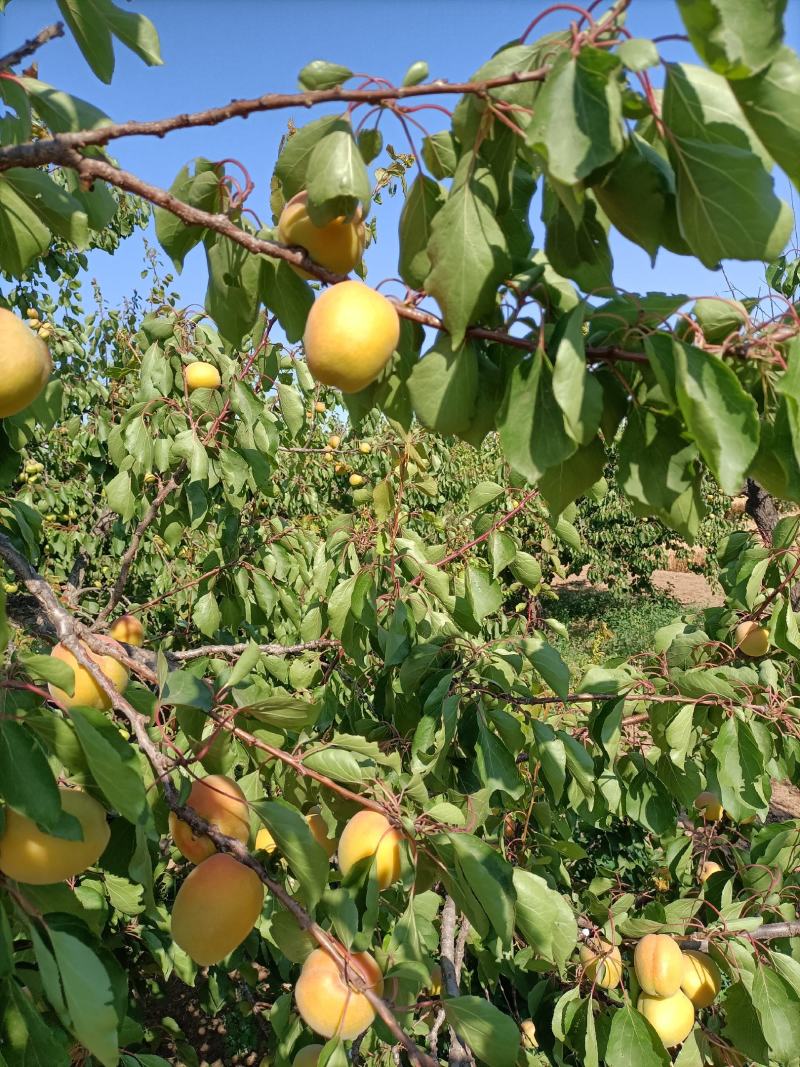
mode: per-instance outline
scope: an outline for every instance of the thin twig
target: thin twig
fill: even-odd
[[[64,25],[61,21],[45,27],[37,34],[23,43],[20,47],[0,58],[0,71],[6,70],[11,67],[16,65],[26,58],[33,54],[41,47],[52,39],[64,36]]]

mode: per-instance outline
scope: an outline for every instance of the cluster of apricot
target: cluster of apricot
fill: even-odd
[[[720,992],[721,978],[718,967],[708,955],[691,949],[682,951],[677,942],[667,935],[649,934],[638,940],[634,953],[634,970],[639,989],[637,1009],[649,1021],[667,1048],[682,1043],[694,1027],[694,1010],[708,1007]],[[600,988],[611,989],[619,985],[622,979],[623,965],[619,948],[601,938],[584,944],[580,947],[580,957],[585,977]]]
[[[365,484],[365,478],[356,471],[352,471],[348,464],[342,460],[338,460],[335,454],[341,444],[341,436],[334,434],[328,438],[324,451],[324,461],[334,465],[334,474],[339,475],[348,474],[348,482],[352,488],[358,488]],[[359,453],[364,456],[371,454],[372,448],[369,442],[361,441],[358,446]]]
[[[264,886],[256,872],[226,853],[218,852],[210,837],[197,833],[173,812],[168,823],[177,848],[196,866],[180,887],[173,906],[171,923],[173,940],[200,966],[218,963],[243,942],[258,921],[263,905]],[[323,947],[312,951],[305,961],[294,993],[299,1014],[310,1028],[327,1039],[338,1033],[343,1039],[353,1039],[371,1024],[375,1013],[367,997],[343,978],[339,961]],[[338,840],[330,836],[319,809],[313,809],[305,816],[310,832],[330,859],[337,853],[339,869],[345,877],[359,861],[372,857],[379,889],[384,890],[401,875],[400,834],[380,812],[364,810],[351,817]],[[235,781],[221,774],[194,781],[186,805],[219,831],[247,846],[251,837],[248,801]],[[383,978],[376,960],[367,952],[351,954],[345,963],[348,974],[377,994],[382,994]],[[255,849],[270,854],[279,848],[268,828],[261,828],[256,835]]]

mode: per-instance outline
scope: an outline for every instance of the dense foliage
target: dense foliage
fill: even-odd
[[[313,378],[301,343],[310,309],[339,277],[251,222],[237,168],[201,158],[185,166],[168,195],[117,169],[105,146],[128,133],[88,103],[16,71],[25,56],[0,61],[0,303],[47,338],[55,373],[34,403],[0,421],[0,801],[0,1067],[199,1064],[204,1054],[189,1027],[197,1008],[226,1020],[223,1062],[290,1063],[321,1036],[302,1064],[379,1063],[525,1065],[797,1064],[800,1035],[800,820],[768,820],[772,783],[800,774],[800,620],[792,600],[799,568],[797,517],[787,510],[769,540],[721,521],[748,477],[787,502],[800,502],[800,355],[790,209],[773,194],[772,165],[800,180],[800,61],[782,42],[782,0],[678,0],[701,65],[665,63],[663,95],[651,84],[660,46],[626,34],[624,0],[604,12],[586,11],[568,32],[505,44],[460,90],[449,130],[424,136],[408,157],[383,151],[377,117],[406,119],[404,98],[449,95],[418,61],[398,88],[319,60],[302,69],[296,107],[340,100],[349,110],[304,122],[277,147],[271,194],[276,228],[285,203],[302,193],[314,227],[365,217],[369,240],[395,241],[380,222],[380,188],[405,196],[398,236],[400,334],[396,352],[369,386],[347,396]],[[716,561],[726,603],[661,626],[651,647],[573,673],[558,649],[570,636],[547,611],[552,576],[614,554],[618,576],[642,578],[669,540],[703,544]],[[715,267],[723,258],[764,259],[781,309],[614,291],[609,227],[656,255],[660,246]],[[146,271],[150,292],[118,309],[86,308],[85,251],[113,251],[151,217],[162,249],[176,265],[201,244],[209,267],[205,310],[181,308],[154,255]],[[148,20],[107,0],[58,0],[58,8],[97,77],[112,79],[115,42],[159,63],[158,35]],[[693,995],[684,1032],[667,1030],[657,1014],[670,996],[645,959],[652,933],[699,954],[720,979],[709,1000]],[[196,783],[223,774],[242,790],[244,826],[234,786],[225,815],[201,808]],[[360,853],[353,817],[384,819],[387,838]],[[232,951],[212,950],[220,927],[244,926]],[[318,1018],[341,992],[343,1009],[328,1033]],[[106,634],[123,611],[144,624],[143,647],[134,625]],[[263,100],[231,105],[213,120],[266,108]],[[78,817],[87,797],[101,805],[96,825]],[[85,848],[80,871],[55,864]],[[376,959],[381,983],[351,953]],[[313,986],[321,957],[331,985]],[[543,217],[530,218],[538,184]],[[345,1027],[356,1007],[365,1025]]]

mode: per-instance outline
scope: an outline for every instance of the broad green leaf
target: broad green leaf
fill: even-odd
[[[560,973],[564,972],[565,965],[574,952],[578,937],[577,923],[572,909],[562,895],[548,886],[544,879],[520,868],[515,868],[513,878],[517,896],[516,913],[516,925],[521,935],[540,957],[557,966]]]
[[[760,1021],[762,1030],[769,1046],[772,1059],[780,1063],[790,1063],[800,1047],[800,995],[770,966],[761,964],[756,969],[751,989],[752,1002]]]
[[[486,617],[495,613],[503,602],[503,595],[501,587],[497,582],[493,581],[490,572],[483,565],[476,563],[469,563],[466,574],[466,589],[467,599],[474,618],[481,623]]]
[[[630,38],[623,41],[617,50],[617,55],[625,67],[630,70],[639,71],[655,66],[659,63],[659,55],[657,46],[652,40],[644,38]]]
[[[100,80],[107,84],[111,82],[115,64],[112,37],[104,12],[105,3],[101,0],[57,0],[58,6],[90,68]]]
[[[330,115],[313,121],[298,129],[287,138],[275,167],[275,176],[280,183],[284,198],[288,200],[297,193],[307,188],[307,173],[312,152],[320,140],[341,121],[338,116]]]
[[[448,1024],[481,1061],[491,1067],[513,1067],[519,1050],[520,1034],[515,1021],[481,996],[460,996],[456,998],[448,998],[442,1003]]]
[[[523,793],[523,785],[513,756],[501,739],[488,728],[482,716],[478,719],[478,736],[476,744],[476,765],[478,774],[484,787],[493,791],[500,791],[516,799]]]
[[[290,343],[295,343],[300,340],[303,334],[308,314],[314,301],[314,294],[308,284],[293,271],[288,263],[264,255],[261,259],[260,293],[266,307],[275,314]]]
[[[583,338],[583,309],[577,308],[565,317],[563,328],[559,331],[552,380],[553,395],[564,416],[566,430],[579,445],[586,445],[596,436],[603,407],[603,394],[597,379],[588,371]]]
[[[276,387],[282,415],[291,436],[296,437],[305,426],[306,422],[305,414],[306,406],[302,396],[295,387],[278,380]]]
[[[424,162],[434,178],[441,180],[453,176],[457,166],[457,158],[453,135],[448,129],[425,137],[422,143],[422,150]]]
[[[90,708],[71,708],[70,716],[93,777],[112,806],[130,822],[135,824],[146,819],[149,811],[140,767],[133,748],[121,738],[115,727],[102,713]]]
[[[783,39],[783,18],[788,0],[678,0],[678,7],[693,46],[709,67],[730,79],[739,79],[757,72],[771,62]]]
[[[527,132],[527,143],[545,158],[548,174],[567,185],[574,185],[617,157],[623,146],[622,101],[619,79],[620,60],[616,55],[593,47],[582,47],[576,56],[566,49],[558,55],[537,98],[534,114]]]
[[[538,350],[530,356],[518,357],[508,375],[505,398],[497,422],[502,448],[511,467],[531,482],[537,481],[547,470],[560,464],[577,449],[576,443],[568,433],[563,415],[556,402],[553,390],[553,372],[543,352]]]
[[[26,200],[16,190],[4,175],[0,175],[0,268],[13,276],[20,276],[33,261],[47,250],[51,237],[50,229],[41,221],[38,212],[32,209]]]
[[[308,208],[312,222],[320,227],[340,216],[351,218],[360,205],[366,205],[370,202],[371,190],[369,177],[350,124],[340,119],[336,124],[330,127],[312,149],[307,170]]]
[[[399,228],[399,258],[398,269],[401,277],[411,289],[422,289],[431,268],[431,264],[427,249],[431,236],[433,219],[445,201],[445,195],[437,182],[420,173],[409,189],[400,217]]]
[[[723,805],[735,820],[755,813],[763,815],[767,807],[764,791],[768,778],[763,756],[748,724],[736,718],[725,718],[711,747],[716,764],[716,776]]]
[[[598,437],[586,446],[580,448],[562,463],[549,469],[539,481],[539,489],[554,516],[560,515],[569,504],[583,496],[602,477],[606,459],[605,449]]]
[[[671,1060],[661,1040],[653,1028],[631,1004],[627,1004],[614,1012],[608,1037],[605,1060],[608,1067],[667,1067]]]
[[[252,804],[252,808],[270,832],[293,872],[302,884],[308,905],[313,908],[320,898],[327,884],[329,862],[326,853],[313,837],[306,821],[300,813],[284,801],[260,801]]]
[[[756,1063],[763,1064],[767,1063],[770,1057],[765,1036],[762,1031],[759,1016],[756,1012],[750,995],[742,981],[736,981],[723,992],[720,1003],[725,1019],[725,1025],[721,1033],[733,1043],[734,1047]]]
[[[301,87],[309,90],[328,89],[341,84],[352,77],[352,71],[348,68],[335,63],[322,60],[314,60],[303,67],[298,76],[298,80]]]
[[[796,186],[800,187],[800,59],[794,50],[783,46],[768,67],[751,78],[739,79],[731,82],[731,87],[749,123],[768,152],[793,180]]]
[[[402,83],[403,86],[412,86],[424,81],[429,76],[429,68],[427,62],[420,60],[411,64],[403,78]]]
[[[193,160],[193,169],[188,165],[183,166],[168,190],[177,199],[193,207],[213,213],[219,210],[221,199],[220,179],[224,168],[203,158]],[[202,227],[188,226],[172,212],[156,207],[154,213],[156,235],[162,247],[170,257],[177,271],[181,273],[186,254],[201,240],[205,231]]]
[[[511,264],[505,237],[495,218],[496,207],[487,184],[478,174],[472,173],[457,184],[457,175],[447,200],[434,217],[428,247],[431,269],[423,286],[436,300],[442,310],[445,325],[451,336],[454,347],[460,345],[468,326],[478,321],[495,306],[498,286],[508,274]]]
[[[50,230],[65,238],[78,248],[87,248],[89,237],[87,216],[80,203],[43,171],[20,168],[11,168],[5,172],[4,177],[12,186],[16,192],[40,218]]]
[[[80,840],[82,836],[80,826],[76,819],[62,810],[60,795],[46,756],[32,730],[10,719],[0,722],[0,794],[10,807],[31,819],[44,831],[73,840]]]
[[[213,241],[206,243],[206,256],[208,271],[208,285],[205,298],[205,307],[217,325],[222,336],[232,344],[238,344],[255,324],[259,301],[260,264],[259,257],[253,255],[240,245],[221,235],[216,235]]]
[[[408,389],[415,413],[424,426],[444,435],[452,434],[464,430],[469,426],[476,403],[478,383],[476,352],[471,342],[467,340],[454,348],[451,335],[441,332],[437,336],[431,348],[414,366],[408,381]]]
[[[104,112],[80,98],[56,89],[48,84],[31,77],[20,77],[18,81],[29,95],[34,109],[43,121],[54,133],[71,132],[87,129],[93,129],[110,124],[112,120]]]
[[[7,1056],[9,1067],[69,1067],[75,1062],[70,1054],[70,1043],[61,1029],[45,1020],[30,994],[15,981],[15,979],[3,984],[8,1000],[3,1013],[2,1030],[4,1040],[0,1050],[0,1057]]]
[[[587,193],[583,201],[577,221],[572,216],[553,189],[551,182],[545,182],[542,205],[542,220],[546,227],[545,252],[552,267],[557,273],[572,280],[584,291],[588,293],[609,288],[613,285],[612,275],[613,261],[608,242],[606,230],[600,218],[596,201]]]
[[[219,630],[222,617],[217,600],[212,590],[210,590],[197,600],[192,611],[192,621],[202,634],[210,638]]]
[[[118,1060],[118,1039],[114,992],[109,974],[98,956],[85,942],[75,928],[75,921],[64,918],[57,922],[52,918],[48,924],[48,932],[61,979],[72,1028],[79,1041],[106,1067],[116,1067]]]
[[[153,23],[145,15],[125,10],[107,0],[102,0],[103,15],[114,36],[144,62],[148,66],[161,66],[163,62],[160,52],[160,45],[157,31]]]
[[[564,699],[569,691],[570,681],[570,671],[558,652],[542,638],[537,635],[526,639],[523,646],[525,654],[531,661],[537,671],[556,694]]]

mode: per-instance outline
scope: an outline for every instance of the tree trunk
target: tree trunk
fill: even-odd
[[[752,479],[747,479],[746,488],[747,503],[745,511],[754,521],[763,540],[767,546],[771,547],[775,527],[781,517],[774,498]],[[800,582],[792,587],[790,594],[792,607],[796,611],[800,610]]]

